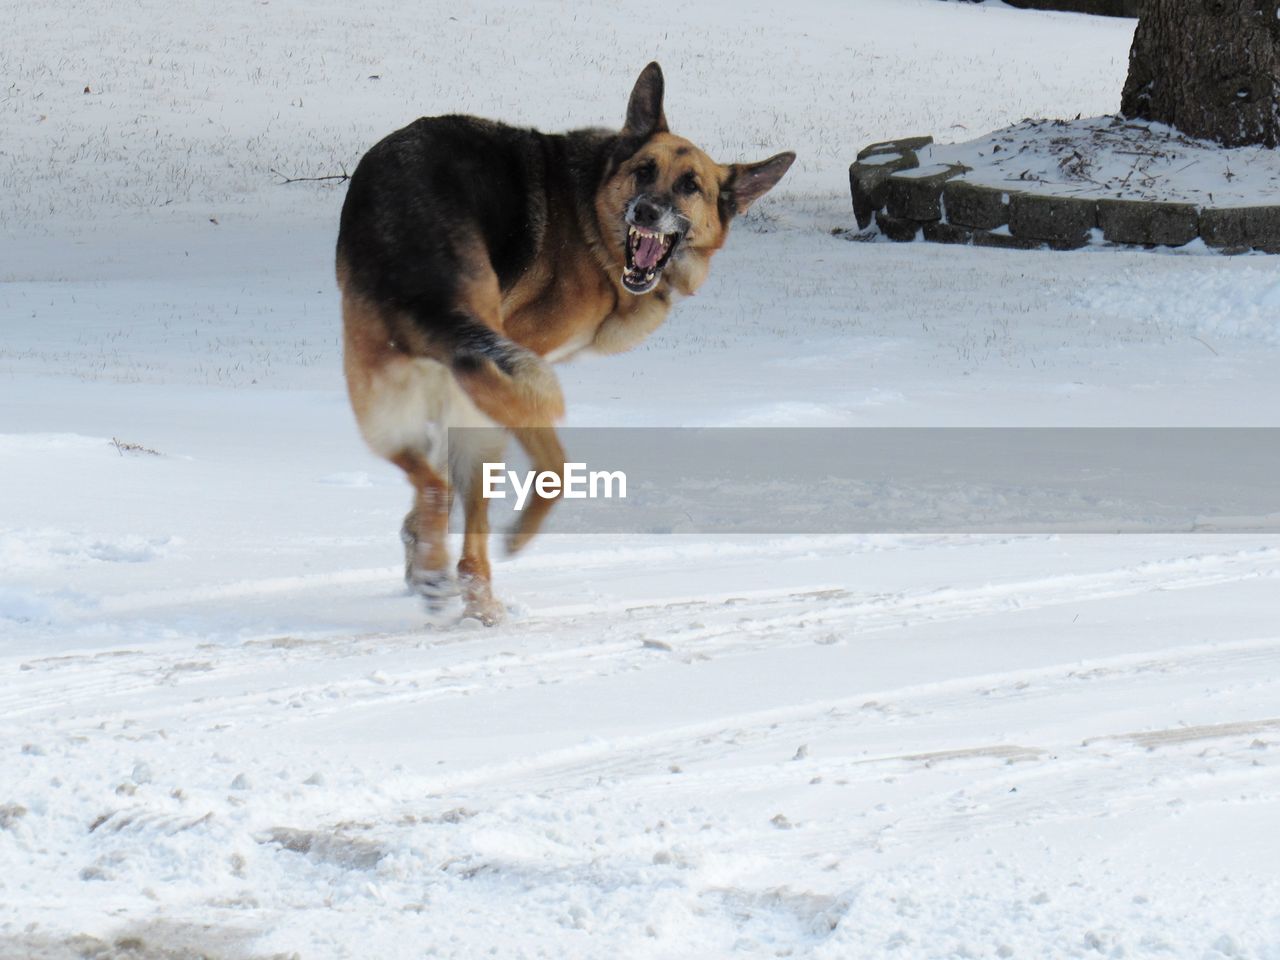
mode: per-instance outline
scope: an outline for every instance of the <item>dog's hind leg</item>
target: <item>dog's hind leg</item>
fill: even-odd
[[[425,456],[414,451],[403,451],[389,459],[404,471],[414,488],[413,504],[402,526],[401,537],[405,547],[405,580],[410,589],[422,596],[431,610],[439,609],[454,592],[448,568],[447,530],[451,498],[450,484],[434,470]]]
[[[412,577],[413,567],[417,554],[418,534],[417,535],[418,517],[416,506],[417,498],[415,493],[411,508],[403,520],[400,535],[405,551],[405,567],[404,578],[407,585],[412,586]]]
[[[395,311],[344,290],[344,364],[351,403],[362,435],[373,451],[402,469],[414,490],[412,505],[400,532],[405,549],[405,582],[435,607],[453,592],[446,539],[451,489],[447,462],[447,429],[452,423],[488,423],[465,398],[448,366],[436,360],[406,355],[395,345]]]

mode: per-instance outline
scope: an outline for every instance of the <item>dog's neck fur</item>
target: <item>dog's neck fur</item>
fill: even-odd
[[[616,252],[609,247],[604,236],[606,225],[600,223],[595,204],[596,193],[612,173],[618,162],[615,154],[619,140],[618,132],[589,128],[563,135],[567,162],[566,166],[574,185],[574,208],[577,218],[577,228],[590,250],[596,262],[620,295],[625,293],[621,281],[622,261]]]

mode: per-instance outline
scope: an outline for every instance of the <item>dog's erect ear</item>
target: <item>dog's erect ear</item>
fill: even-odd
[[[734,213],[742,214],[758,199],[776,185],[797,157],[793,152],[784,152],[755,164],[732,164],[730,176],[721,193],[722,199],[727,195]]]
[[[657,62],[651,62],[642,71],[633,88],[628,105],[625,125],[621,135],[627,139],[642,142],[654,134],[667,131],[668,127],[663,108],[664,80],[661,69]]]

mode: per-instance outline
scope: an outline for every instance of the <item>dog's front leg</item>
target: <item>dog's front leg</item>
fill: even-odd
[[[483,463],[475,463],[465,484],[464,510],[465,520],[464,546],[457,570],[464,603],[464,617],[474,618],[489,627],[501,620],[505,612],[503,606],[493,595],[487,545],[489,532],[488,501],[483,495]]]

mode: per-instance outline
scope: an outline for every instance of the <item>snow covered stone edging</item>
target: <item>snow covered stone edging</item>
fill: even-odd
[[[1093,242],[1145,246],[1183,246],[1199,238],[1206,246],[1228,254],[1255,250],[1280,254],[1280,204],[1266,202],[1280,197],[1280,151],[1227,150],[1184,137],[1169,128],[1106,117],[1072,121],[1027,121],[964,144],[935,145],[929,136],[874,143],[861,151],[849,171],[854,210],[860,230],[876,223],[881,233],[895,241],[917,240],[1015,248],[1075,249]]]
[[[1139,0],[1002,0],[1006,4],[1015,8],[1066,12],[1115,17],[1136,18],[1139,14]],[[986,0],[962,0],[961,2],[982,3]]]

